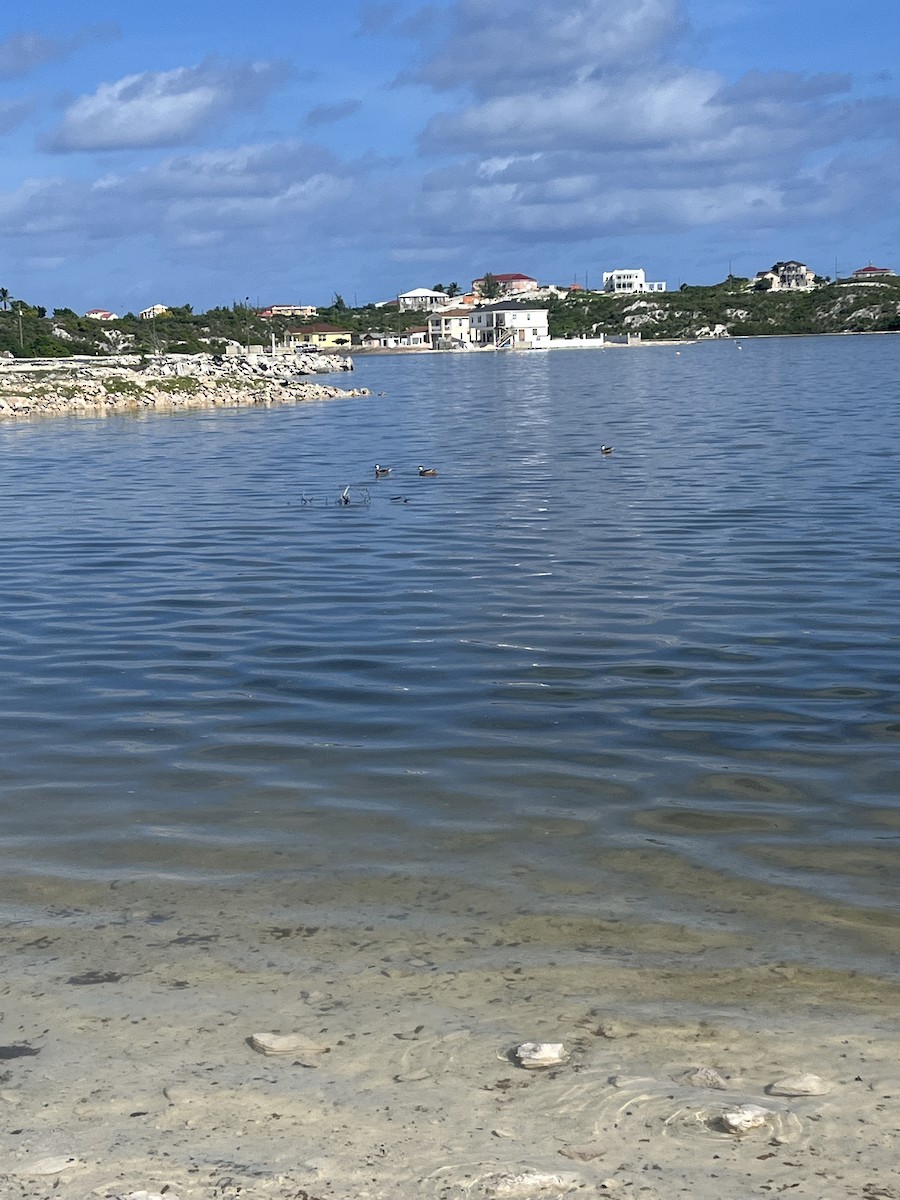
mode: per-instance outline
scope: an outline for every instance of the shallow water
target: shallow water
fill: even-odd
[[[23,876],[53,878],[56,899],[74,882],[153,876],[258,889],[288,878],[345,879],[357,903],[360,879],[388,903],[383,880],[401,875],[491,887],[509,903],[554,912],[614,912],[789,943],[820,965],[856,961],[879,972],[896,966],[900,827],[900,608],[897,588],[900,418],[895,402],[900,339],[857,337],[498,355],[360,358],[353,382],[373,395],[270,410],[231,410],[138,418],[47,420],[0,426],[3,502],[0,657],[0,866],[10,896]],[[393,464],[390,479],[374,481],[374,462]],[[418,463],[438,468],[438,478],[419,479]]]

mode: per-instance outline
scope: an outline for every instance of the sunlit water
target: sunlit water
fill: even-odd
[[[315,870],[334,877],[400,871],[527,886],[532,871],[545,896],[628,891],[634,907],[702,919],[679,870],[698,869],[764,895],[787,886],[814,904],[845,904],[894,922],[900,885],[900,529],[900,338],[864,337],[732,342],[697,346],[359,359],[353,382],[373,395],[286,408],[0,424],[3,502],[0,651],[0,788],[3,873],[103,879],[148,872],[184,879],[267,880]],[[375,462],[392,464],[391,478],[374,481]],[[418,478],[419,463],[438,468],[438,478]]]

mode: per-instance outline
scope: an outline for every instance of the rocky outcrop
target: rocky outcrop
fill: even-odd
[[[99,416],[138,411],[180,411],[212,407],[271,406],[316,400],[369,395],[368,389],[344,389],[308,380],[310,375],[332,370],[352,370],[352,362],[340,356],[296,356],[277,358],[263,355],[217,356],[165,356],[147,361],[129,355],[114,359],[5,361],[0,367],[0,418],[79,414]]]

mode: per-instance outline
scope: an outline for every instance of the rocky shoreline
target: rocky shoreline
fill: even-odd
[[[119,356],[114,358],[5,360],[0,367],[0,419],[41,416],[78,415],[101,416],[148,411],[169,412],[221,407],[270,406],[316,400],[369,395],[368,388],[346,389],[309,380],[311,376],[354,370],[352,360],[343,356],[316,354],[284,356],[247,354],[223,357],[210,355],[170,355],[146,359],[135,356]]]

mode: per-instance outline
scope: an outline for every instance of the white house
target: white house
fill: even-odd
[[[139,315],[141,319],[150,320],[158,316],[168,313],[168,308],[160,304],[155,304],[141,311]]]
[[[402,311],[431,311],[452,305],[453,299],[444,292],[423,288],[417,288],[401,294],[397,298],[398,308]]]
[[[88,318],[103,321],[110,321],[119,319],[117,314],[108,310],[98,309],[90,309],[84,315]]]
[[[303,318],[308,318],[316,316],[318,311],[315,306],[290,304],[272,304],[258,313],[259,317],[265,319],[280,316],[297,316]]]
[[[769,271],[758,272],[750,286],[757,286],[768,280],[771,291],[788,290],[811,290],[816,287],[816,278],[815,273],[805,265],[795,260],[791,260],[784,262],[776,262]]]
[[[617,269],[610,272],[603,272],[603,290],[608,293],[615,294],[623,294],[657,292],[666,292],[666,282],[650,282],[646,280],[644,269]]]
[[[497,303],[486,305],[472,312],[469,317],[471,339],[478,347],[491,347],[495,349],[527,349],[548,347],[550,342],[548,311],[543,308],[536,308],[514,301],[502,301]]]
[[[872,282],[887,278],[896,278],[894,271],[886,267],[875,267],[870,262],[867,266],[857,269],[852,272],[852,278],[853,282]]]
[[[430,314],[428,318],[428,335],[431,346],[435,349],[450,349],[469,348],[472,339],[470,323],[471,309],[454,308]]]

